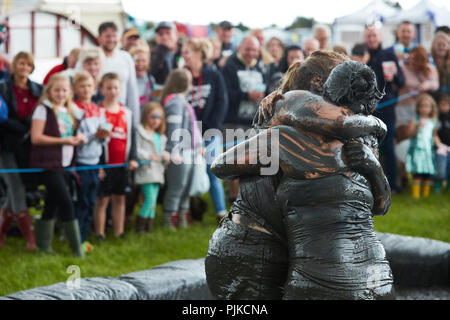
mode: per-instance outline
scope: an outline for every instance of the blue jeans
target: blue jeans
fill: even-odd
[[[79,171],[78,174],[80,178],[81,184],[78,189],[78,199],[75,203],[75,214],[78,220],[80,230],[81,240],[82,244],[85,241],[89,233],[93,218],[93,214],[95,206],[99,184],[98,171],[96,168],[95,170],[87,170]],[[77,166],[84,166],[84,164],[78,163]]]
[[[446,156],[436,154],[436,179],[442,181],[447,179],[450,173],[450,151],[449,153],[448,151]]]
[[[222,143],[218,137],[214,136],[210,141],[205,141],[206,152],[205,156],[207,164],[207,173],[209,178],[210,184],[210,188],[209,192],[212,199],[216,214],[222,212],[226,210],[224,191],[222,181],[214,175],[211,171],[211,165],[214,159],[221,151],[222,147]]]

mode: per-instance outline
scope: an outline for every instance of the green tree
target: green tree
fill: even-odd
[[[235,26],[238,30],[239,29],[244,32],[250,30],[250,28],[246,26],[241,22],[239,24]]]
[[[315,22],[314,18],[299,17],[298,16],[290,26],[286,27],[286,30],[289,30],[299,28],[312,28],[315,23]]]
[[[399,2],[396,2],[388,0],[384,0],[385,3],[390,6],[398,9],[402,9],[402,8]]]

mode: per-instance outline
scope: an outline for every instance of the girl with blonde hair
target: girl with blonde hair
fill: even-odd
[[[75,135],[76,123],[77,119],[81,119],[82,111],[72,104],[72,93],[69,79],[60,73],[51,76],[39,103],[32,116],[31,135],[32,146],[30,160],[31,167],[44,169],[44,172],[40,174],[40,178],[47,190],[44,209],[41,218],[37,221],[35,230],[37,247],[44,252],[52,253],[52,241],[56,214],[60,213],[62,222],[73,253],[80,257],[85,257],[82,249],[78,221],[75,217],[74,209],[71,196],[67,188],[64,168],[69,167],[74,159],[74,147],[87,141],[83,134]]]

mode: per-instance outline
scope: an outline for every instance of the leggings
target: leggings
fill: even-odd
[[[155,212],[159,190],[159,184],[157,183],[147,183],[149,184],[145,184],[141,185],[141,189],[143,194],[144,194],[145,200],[143,204],[139,213],[139,216],[143,218],[150,218],[154,219],[155,217]]]
[[[50,220],[55,218],[58,213],[62,222],[68,222],[75,219],[73,203],[66,182],[65,174],[61,172],[45,171],[41,176],[43,184],[45,185],[47,192],[44,209],[42,215],[42,220]]]

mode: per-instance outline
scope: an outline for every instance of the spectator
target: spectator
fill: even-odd
[[[208,63],[216,67],[222,68],[226,60],[223,60],[223,64],[219,66],[216,66],[216,64],[214,64],[215,61],[220,59],[221,55],[221,43],[219,39],[215,38],[211,39],[210,38],[211,45],[212,43],[212,48],[213,48],[211,57],[208,59]]]
[[[431,47],[431,55],[438,71],[439,75],[439,82],[440,86],[439,91],[450,93],[450,36],[443,32],[439,32],[434,35]]]
[[[149,48],[147,44],[134,47],[129,51],[135,63],[140,99],[140,111],[141,113],[144,106],[155,98],[160,98],[156,96],[153,97],[155,86],[155,80],[153,76],[148,74],[149,64],[151,56]],[[135,184],[135,173],[132,173],[130,177],[130,189],[126,197],[126,225],[133,215],[135,206],[139,201],[141,190],[139,186]]]
[[[274,91],[279,86],[284,75],[288,69],[290,65],[291,65],[296,61],[300,61],[301,64],[304,60],[303,52],[300,46],[296,45],[291,45],[286,47],[283,57],[280,62],[278,68],[276,68],[271,65],[269,66],[268,71],[266,75],[266,82],[267,86],[266,91],[266,95]]]
[[[341,45],[335,45],[332,47],[332,51],[342,54],[346,56],[350,56],[348,54],[347,48],[346,50],[345,46]]]
[[[409,21],[402,21],[399,25],[396,31],[396,41],[394,45],[386,49],[396,54],[399,60],[406,58],[405,54],[407,54],[417,45],[414,41],[416,34],[416,29],[413,23]]]
[[[408,59],[400,62],[401,69],[405,78],[405,85],[400,89],[399,93],[402,95],[415,92],[422,93],[429,91],[436,91],[439,87],[439,82],[438,73],[435,67],[428,63],[428,59],[426,49],[422,46],[417,46],[409,52]],[[416,112],[416,95],[398,101],[396,108],[396,115],[397,137],[399,141],[403,140],[409,137],[408,132],[408,127],[411,120],[415,118]]]
[[[259,52],[258,62],[260,69],[265,73],[267,70],[267,66],[275,61],[274,60],[273,58],[270,54],[265,48],[265,39],[264,35],[263,30],[259,29],[255,29],[251,31],[250,35],[254,36],[258,41],[259,42],[260,54]]]
[[[270,54],[273,58],[273,62],[276,66],[277,65],[279,64],[283,56],[284,49],[284,45],[282,41],[278,38],[277,37],[273,37],[268,41],[267,45],[267,49]]]
[[[182,51],[182,55],[185,61],[185,67],[191,72],[192,80],[192,86],[186,98],[195,111],[197,120],[201,121],[203,134],[207,129],[213,129],[220,130],[227,112],[228,104],[228,99],[225,82],[221,73],[209,66],[206,62],[211,54],[212,49],[210,44],[207,40],[199,39],[190,39],[184,45]],[[226,213],[226,209],[223,186],[221,180],[216,177],[210,170],[211,164],[216,155],[220,152],[222,145],[221,135],[216,134],[208,137],[204,144],[208,151],[207,156],[207,171],[210,183],[210,193],[218,220],[220,220]]]
[[[99,48],[95,47],[83,49],[80,53],[78,62],[74,70],[66,74],[72,77],[77,73],[83,70],[89,73],[93,79],[94,88],[94,93],[91,99],[94,104],[100,104],[103,99],[103,97],[100,92],[99,87],[100,77],[100,73],[102,69],[103,62],[105,58],[103,51]]]
[[[107,121],[111,126],[111,135],[105,151],[106,165],[128,163],[129,170],[132,171],[137,168],[136,155],[135,134],[132,121],[131,111],[119,103],[120,91],[121,87],[119,77],[116,73],[106,73],[102,78],[100,85],[100,90],[105,98],[101,106],[105,109],[105,116]],[[114,231],[115,237],[124,238],[125,208],[125,191],[128,181],[128,177],[127,168],[123,167],[100,169],[100,183],[94,220],[97,238],[101,240],[105,238],[105,229],[106,211],[110,198],[112,202],[111,207]]]
[[[175,25],[171,22],[162,21],[158,24],[155,30],[156,34],[156,42],[157,44],[153,49],[151,53],[150,68],[150,74],[155,78],[157,85],[163,85],[169,73],[178,67],[178,62],[181,55],[181,47],[177,42],[177,31]]]
[[[358,61],[365,64],[368,62],[370,57],[367,46],[365,43],[358,43],[360,44],[355,44],[351,51],[351,59],[355,61]]]
[[[195,112],[186,99],[192,80],[191,73],[185,69],[176,69],[169,74],[164,87],[161,101],[163,102],[164,109],[166,116],[167,127],[166,134],[168,138],[166,149],[171,155],[172,162],[168,165],[166,177],[167,187],[164,197],[163,203],[164,221],[164,227],[174,230],[179,226],[184,228],[188,226],[188,215],[190,204],[189,200],[190,184],[190,178],[193,173],[193,162],[195,155],[201,148],[201,139],[196,122]],[[189,134],[190,139],[180,134],[180,129]]]
[[[84,111],[84,115],[79,124],[78,132],[83,134],[86,138],[87,142],[82,144],[77,147],[77,166],[90,166],[99,165],[103,149],[105,139],[109,137],[111,132],[106,129],[106,121],[104,109],[100,109],[92,100],[94,92],[94,81],[91,75],[86,71],[81,71],[73,78],[73,86],[76,97],[75,103],[80,109]],[[86,253],[93,249],[92,245],[86,240],[91,227],[99,184],[99,173],[98,169],[91,169],[89,170],[83,170],[78,172],[81,184],[78,188],[78,196],[75,205],[75,212],[79,223],[80,229],[82,247]]]
[[[449,187],[450,167],[450,98],[449,94],[441,92],[438,102],[438,108],[439,112],[437,129],[438,129],[437,133],[441,143],[440,147],[436,151],[436,168],[437,172],[435,180],[435,189],[436,193],[441,192],[441,188],[447,183],[447,188]]]
[[[140,38],[140,36],[139,32],[136,27],[132,27],[132,28],[125,29],[122,35],[121,43],[122,47],[122,50],[129,52],[131,48],[137,46]]]
[[[239,128],[245,130],[250,128],[259,102],[264,96],[265,89],[264,76],[257,63],[260,48],[258,40],[252,36],[247,36],[242,41],[238,48],[238,52],[230,56],[222,71],[227,88],[229,105],[227,115],[224,122],[224,132],[228,129],[234,130]],[[229,186],[229,201],[234,202],[238,191],[238,180],[231,180]]]
[[[374,115],[381,119],[387,126],[387,134],[381,146],[384,162],[384,167],[392,192],[398,192],[396,180],[397,178],[397,164],[394,145],[395,133],[395,104],[398,93],[398,89],[404,86],[405,80],[396,56],[393,52],[382,49],[381,42],[381,36],[379,31],[374,25],[364,27],[364,39],[369,51],[370,58],[367,64],[373,69],[376,75],[378,88],[384,88],[386,94],[380,102]],[[383,63],[388,61],[387,65],[391,68],[384,73]]]
[[[431,188],[432,178],[436,172],[434,160],[434,147],[440,148],[441,143],[437,133],[436,127],[437,115],[437,108],[436,103],[432,97],[427,94],[423,94],[417,100],[415,107],[415,118],[410,120],[409,127],[409,133],[411,137],[411,141],[406,160],[406,171],[412,173],[413,178],[412,183],[412,196],[417,199],[421,196],[428,197]]]
[[[41,217],[36,224],[36,242],[39,249],[47,253],[52,253],[52,243],[56,214],[59,213],[73,254],[83,258],[85,254],[81,246],[79,225],[75,215],[71,196],[66,185],[67,176],[63,169],[70,166],[74,160],[74,147],[87,140],[82,134],[75,135],[77,117],[76,106],[72,104],[72,93],[69,79],[62,74],[55,74],[50,79],[44,90],[39,104],[35,109],[32,116],[31,135],[32,148],[30,158],[30,165],[34,168],[44,168],[44,172],[40,174],[40,180],[45,185],[47,192],[44,209]]]
[[[303,46],[305,58],[306,58],[313,52],[320,49],[320,44],[318,40],[314,38],[311,38],[304,41]]]
[[[144,195],[145,200],[139,212],[136,222],[136,230],[138,233],[152,231],[160,185],[164,184],[164,178],[165,164],[169,163],[170,155],[165,150],[167,139],[165,135],[165,127],[166,127],[163,110],[160,104],[156,102],[149,102],[144,107],[141,114],[141,121],[136,130],[136,137],[137,159],[140,161],[152,161],[148,164],[142,164],[136,169],[135,176],[136,185],[139,185]]]
[[[237,49],[235,45],[231,41],[233,34],[233,27],[231,23],[227,21],[221,21],[215,31],[221,44],[221,55],[214,62],[218,68],[222,68],[225,64],[228,57],[232,55]]]
[[[319,44],[319,49],[322,50],[327,50],[329,47],[329,40],[331,35],[331,31],[329,26],[327,25],[321,24],[318,24],[314,25],[313,30],[314,38],[318,40]]]
[[[443,32],[449,36],[450,36],[450,28],[448,26],[444,25],[442,26],[440,26],[436,28],[434,32],[435,34],[439,32]]]
[[[63,63],[52,68],[45,77],[43,81],[43,85],[47,85],[48,82],[50,78],[53,74],[61,72],[68,69],[73,69],[77,63],[79,55],[81,51],[81,48],[76,48],[72,49],[68,56],[64,58]]]
[[[103,51],[105,56],[102,67],[102,74],[113,72],[118,74],[121,86],[119,101],[131,110],[133,118],[133,123],[137,125],[140,117],[139,96],[134,63],[128,52],[122,50],[116,49],[117,43],[117,26],[112,22],[104,22],[99,27],[99,32],[98,40],[100,47]]]
[[[153,100],[159,97],[153,97],[152,93],[155,87],[155,80],[153,76],[148,74],[148,70],[150,65],[150,51],[148,47],[138,46],[133,48],[129,51],[135,63],[135,67],[137,79],[139,95],[140,107],[141,110],[147,103]]]
[[[6,81],[0,83],[0,94],[3,98],[8,108],[8,119],[0,125],[0,143],[1,147],[0,156],[0,167],[13,169],[29,167],[29,161],[30,143],[26,136],[28,134],[31,124],[31,115],[42,93],[42,86],[30,80],[29,77],[34,69],[34,59],[31,53],[19,52],[14,58],[11,67],[12,75],[9,76]],[[15,218],[23,236],[27,242],[27,249],[32,250],[36,248],[34,231],[32,225],[32,220],[27,207],[26,198],[26,190],[19,173],[0,174],[7,187],[6,202],[1,210],[0,223],[0,247],[5,245],[6,234],[10,226]]]

